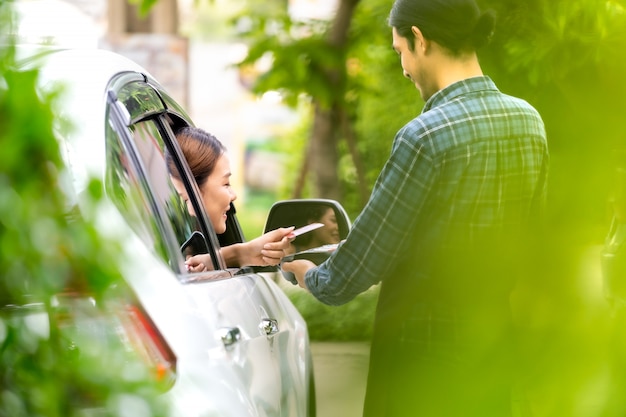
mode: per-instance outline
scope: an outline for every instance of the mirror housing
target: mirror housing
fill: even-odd
[[[339,240],[317,248],[311,248],[296,253],[287,257],[291,260],[300,259],[307,259],[317,264],[321,263],[330,256],[339,242],[347,238],[351,225],[350,220],[345,210],[340,203],[334,200],[326,199],[294,199],[279,201],[273,204],[268,215],[264,230],[264,234],[281,227],[287,227],[294,226],[298,228],[319,220],[319,218],[313,218],[312,213],[324,213],[329,207],[333,210],[337,224],[339,235]],[[283,277],[297,286],[297,282],[293,274],[281,270]],[[298,237],[294,242],[298,242]]]
[[[348,235],[351,225],[348,215],[340,203],[334,200],[326,199],[293,199],[279,201],[273,204],[268,215],[264,229],[264,233],[283,227],[295,226],[296,228],[304,226],[311,222],[308,219],[309,213],[326,208],[332,208],[335,214],[339,230],[340,240],[344,240]]]

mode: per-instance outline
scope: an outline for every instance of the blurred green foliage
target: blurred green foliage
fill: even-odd
[[[550,221],[557,231],[579,242],[599,242],[608,223],[607,199],[611,191],[613,168],[612,152],[617,148],[624,147],[626,140],[623,118],[623,107],[619,99],[626,91],[626,62],[619,57],[626,46],[626,2],[609,0],[559,1],[535,1],[530,2],[484,1],[499,12],[500,19],[493,45],[483,51],[483,65],[503,91],[525,98],[538,108],[546,124],[552,157],[550,196]]]
[[[80,291],[100,305],[122,280],[116,265],[121,255],[116,243],[102,238],[98,230],[74,211],[62,185],[63,166],[54,132],[55,114],[62,102],[63,89],[42,91],[37,87],[40,74],[38,69],[23,69],[17,64],[16,49],[8,30],[3,30],[0,48],[0,194],[0,417],[40,416],[55,417],[85,416],[88,409],[98,408],[97,415],[108,416],[128,415],[128,410],[138,411],[135,415],[154,416],[163,415],[166,411],[156,400],[160,388],[144,363],[124,350],[121,344],[105,344],[64,320],[68,318],[56,303],[57,295],[70,291]],[[0,6],[0,28],[11,28],[13,23],[12,3],[1,1]],[[94,180],[89,187],[88,197],[95,208],[102,193],[102,185]],[[91,308],[82,311],[76,306],[76,318],[94,311],[93,305],[88,301]]]
[[[626,349],[624,310],[606,301],[599,263],[599,251],[612,215],[608,204],[615,171],[613,151],[626,146],[623,112],[619,97],[626,93],[626,62],[618,57],[626,46],[626,2],[593,0],[577,1],[535,1],[528,2],[502,1],[484,1],[499,12],[500,19],[493,45],[482,52],[483,66],[503,91],[525,98],[538,108],[545,121],[552,158],[551,166],[547,223],[539,251],[541,260],[534,275],[526,277],[515,296],[516,308],[525,329],[522,345],[528,362],[523,364],[538,415],[618,416],[623,414],[626,406],[619,392],[623,392],[626,372],[623,356]]]

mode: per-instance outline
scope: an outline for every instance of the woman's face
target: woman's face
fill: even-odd
[[[327,244],[334,244],[340,242],[340,237],[338,225],[336,217],[333,209],[329,207],[322,216],[319,220],[319,222],[324,224],[324,226],[312,232],[316,241],[321,244],[319,246]]]
[[[227,216],[226,212],[230,209],[230,203],[237,198],[236,194],[232,188],[230,182],[231,173],[229,160],[226,154],[222,154],[219,158],[213,171],[206,181],[200,188],[201,196],[203,204],[217,234],[225,233]]]
[[[231,187],[230,182],[230,178],[231,174],[229,160],[226,154],[222,154],[217,161],[213,171],[204,183],[199,188],[203,205],[216,233],[220,234],[226,231],[226,221],[227,217],[226,213],[230,208],[230,203],[237,198],[236,194]],[[172,179],[173,184],[181,197],[186,201],[188,211],[192,216],[196,216],[194,211],[182,182],[176,179]]]

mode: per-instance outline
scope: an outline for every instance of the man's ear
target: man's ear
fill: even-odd
[[[423,36],[423,34],[419,28],[415,26],[412,26],[411,29],[414,36],[414,48],[416,49],[420,49],[423,53],[427,52],[430,46],[430,41]]]

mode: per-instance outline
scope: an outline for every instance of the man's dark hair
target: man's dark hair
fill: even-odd
[[[390,26],[394,27],[399,35],[409,40],[409,46],[413,49],[414,37],[411,27],[415,26],[420,29],[425,38],[431,40],[448,49],[454,55],[474,51],[488,43],[493,33],[495,22],[495,14],[492,10],[482,13],[474,0],[396,0],[392,7],[388,21]]]

